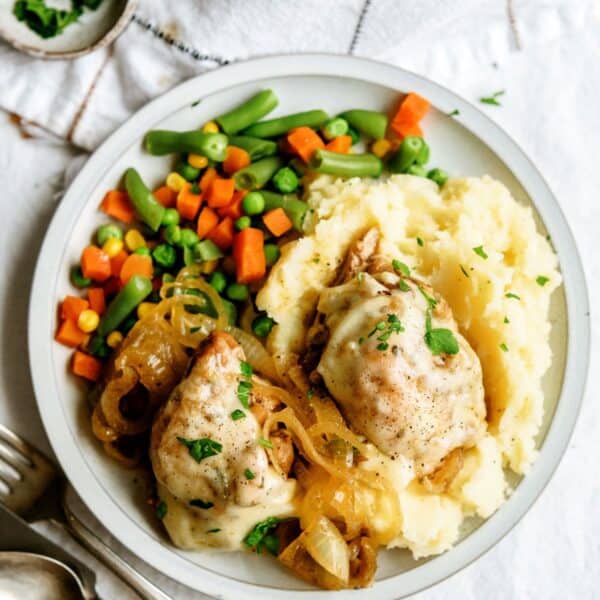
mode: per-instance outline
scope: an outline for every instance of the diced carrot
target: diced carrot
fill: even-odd
[[[176,206],[177,198],[178,193],[169,187],[165,185],[155,190],[153,193],[156,199],[166,208],[171,208]]]
[[[243,216],[242,205],[242,201],[244,197],[248,192],[247,190],[238,190],[235,191],[231,202],[226,206],[219,208],[217,212],[222,217],[231,217],[234,221]]]
[[[119,275],[115,276],[111,276],[104,284],[103,289],[106,299],[110,299],[118,293],[122,287],[121,282]]]
[[[234,237],[232,254],[235,262],[236,270],[236,278],[239,283],[249,283],[260,279],[266,274],[266,261],[264,253],[264,234],[260,229],[249,227],[237,233]]]
[[[176,204],[177,210],[183,219],[192,220],[195,218],[200,208],[202,201],[202,195],[193,193],[191,190],[191,186],[187,185],[178,194]]]
[[[215,168],[209,167],[203,174],[199,181],[199,187],[202,192],[206,192],[212,182],[217,176],[217,172]]]
[[[111,267],[111,275],[115,277],[119,277],[122,266],[128,256],[128,254],[125,250],[121,250],[117,255],[110,259]]]
[[[74,320],[70,319],[64,319],[61,323],[55,337],[56,341],[64,345],[71,347],[77,347],[85,341],[87,334],[80,330]]]
[[[88,301],[82,298],[68,295],[64,299],[61,305],[61,319],[69,319],[76,322],[80,314],[89,307]]]
[[[347,154],[349,152],[352,145],[352,140],[351,136],[346,135],[342,135],[335,138],[325,145],[325,149],[332,152]]]
[[[309,161],[315,151],[320,148],[324,148],[325,144],[318,134],[310,128],[305,126],[303,127],[299,127],[290,131],[287,136],[287,140],[293,151],[301,157],[305,162]]]
[[[72,363],[72,372],[76,375],[80,376],[94,382],[98,380],[102,371],[102,362],[96,358],[90,355],[80,351],[76,351],[73,356]]]
[[[282,208],[276,208],[263,215],[263,222],[272,234],[278,237],[290,230],[294,225]]]
[[[423,132],[421,128],[418,123],[410,123],[401,121],[397,121],[390,124],[390,129],[398,136],[402,139],[408,136],[412,136],[423,137]]]
[[[232,200],[235,189],[233,179],[225,179],[217,177],[212,181],[205,193],[208,206],[212,208],[217,208],[227,206]]]
[[[207,235],[218,223],[219,219],[217,215],[214,210],[208,207],[203,207],[198,218],[197,227],[197,233],[200,239],[204,239]]]
[[[131,277],[135,275],[140,275],[148,278],[152,278],[153,272],[152,260],[149,255],[131,254],[126,259],[122,267],[120,274],[121,283],[124,285],[128,282]]]
[[[430,102],[416,93],[414,92],[410,92],[403,99],[396,113],[392,119],[392,123],[396,121],[406,123],[410,123],[415,124],[420,122],[429,110],[430,106]]]
[[[216,244],[220,249],[224,250],[230,247],[233,243],[234,229],[234,225],[233,220],[229,217],[225,217],[221,222],[208,233],[207,238]]]
[[[251,164],[250,154],[244,149],[234,146],[227,146],[226,157],[222,164],[223,170],[227,175],[232,175],[239,170]]]
[[[115,190],[109,190],[106,194],[101,204],[100,208],[107,214],[125,223],[129,223],[135,218],[135,210],[131,203],[127,194],[125,191]]]
[[[105,294],[103,288],[99,287],[90,287],[87,292],[89,304],[90,308],[100,315],[104,313],[106,306],[105,298]]]
[[[111,266],[109,256],[102,250],[95,246],[89,246],[84,249],[81,258],[81,268],[84,277],[101,282],[107,279],[111,274]]]

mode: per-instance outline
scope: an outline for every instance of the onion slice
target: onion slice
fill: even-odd
[[[344,582],[347,583],[349,579],[349,566],[350,554],[348,546],[342,535],[332,522],[326,516],[322,516],[313,522],[305,532],[304,543],[306,550],[318,564],[330,573]]]

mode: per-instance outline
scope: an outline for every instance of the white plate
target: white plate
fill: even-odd
[[[131,475],[110,461],[92,438],[83,387],[68,372],[69,350],[52,341],[57,324],[57,301],[72,290],[68,282],[68,269],[79,260],[80,252],[103,219],[97,208],[106,190],[117,185],[125,168],[134,164],[149,183],[157,185],[169,168],[170,160],[146,155],[140,143],[145,131],[154,128],[190,129],[234,106],[258,90],[271,86],[281,100],[275,115],[321,107],[333,114],[343,109],[359,107],[389,111],[396,104],[399,92],[414,90],[431,100],[434,108],[426,118],[424,127],[432,152],[431,164],[442,166],[455,175],[492,175],[508,186],[519,202],[535,204],[541,230],[549,232],[559,258],[565,285],[554,294],[551,310],[554,362],[544,382],[547,414],[539,437],[540,457],[503,507],[483,524],[470,520],[463,531],[465,538],[450,551],[429,561],[414,562],[406,551],[381,552],[376,582],[369,590],[339,593],[334,597],[399,598],[434,584],[467,565],[500,540],[526,512],[550,478],[566,448],[579,410],[587,370],[589,350],[588,303],[583,271],[572,236],[557,203],[542,177],[517,145],[479,110],[449,91],[421,77],[387,65],[361,59],[324,55],[298,55],[267,58],[228,66],[186,82],[146,106],[118,130],[92,156],[70,188],[53,218],[40,253],[30,302],[29,339],[31,370],[40,412],[53,448],[68,476],[87,505],[116,538],[157,569],[192,588],[223,598],[327,598],[331,593],[311,589],[280,568],[275,561],[246,553],[224,554],[206,552],[190,553],[177,551],[169,542],[145,503],[144,489],[133,484]],[[450,118],[444,114],[459,108],[460,117]]]

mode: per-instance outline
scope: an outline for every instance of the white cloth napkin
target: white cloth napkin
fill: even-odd
[[[600,76],[590,77],[600,64],[600,12],[596,0],[421,0],[412,3],[393,0],[307,0],[290,2],[263,0],[142,0],[128,29],[112,47],[72,62],[46,62],[26,57],[0,43],[0,107],[28,121],[31,133],[65,139],[86,151],[94,150],[119,124],[148,101],[187,78],[230,62],[266,54],[321,51],[364,56],[389,62],[431,77],[472,101],[500,89],[506,90],[501,106],[483,108],[513,135],[547,174],[568,215],[582,223],[600,221],[597,203],[593,202],[586,182],[595,179],[596,173],[581,167],[575,153],[598,156],[599,149],[593,133],[600,131],[600,113],[597,109],[597,92]],[[513,534],[514,545],[502,544],[497,552],[521,558],[502,563],[514,565],[516,571],[507,573],[502,592],[489,583],[483,571],[466,571],[452,579],[459,598],[470,600],[481,598],[556,598],[552,577],[533,582],[525,574],[530,565],[541,574],[545,564],[552,565],[552,549],[541,547],[535,556],[520,554],[519,534],[544,539],[544,530],[527,530],[527,522]],[[570,497],[571,525],[563,539],[577,561],[582,539],[594,533],[578,515],[595,502],[582,491]],[[94,527],[109,543],[175,598],[204,598],[160,575],[131,556],[96,523]],[[105,598],[128,598],[128,593],[92,560],[100,581],[100,591]],[[454,597],[447,584],[418,596],[440,599]],[[600,265],[588,264],[589,281],[600,279]],[[591,583],[600,576],[598,565],[585,565]],[[589,136],[581,135],[581,113],[585,112]],[[559,514],[560,497],[552,505],[552,514]],[[590,586],[588,598],[598,592]],[[591,425],[585,428],[593,436]]]

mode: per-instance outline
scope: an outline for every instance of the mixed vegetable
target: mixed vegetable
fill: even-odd
[[[139,318],[149,313],[159,301],[162,284],[172,282],[182,267],[196,264],[207,281],[222,298],[232,326],[236,324],[239,310],[247,305],[272,266],[279,260],[281,244],[301,233],[308,206],[303,200],[303,188],[316,173],[343,177],[378,177],[384,171],[427,177],[442,186],[448,177],[441,168],[425,169],[430,153],[419,124],[429,109],[429,102],[415,93],[405,95],[392,119],[380,112],[354,108],[332,118],[322,110],[312,110],[262,121],[279,103],[272,90],[263,90],[240,106],[193,131],[151,131],[145,136],[144,147],[151,155],[177,155],[175,166],[160,187],[151,191],[135,168],[128,168],[123,177],[123,189],[108,190],[99,208],[113,220],[99,227],[91,244],[82,251],[80,263],[71,269],[71,284],[85,292],[85,297],[67,295],[62,302],[56,341],[75,349],[72,364],[72,373],[92,381],[99,380],[104,362]],[[250,325],[257,338],[266,338],[275,323],[267,314],[257,314]],[[215,310],[207,301],[205,309],[195,304],[193,310]],[[360,146],[369,148],[368,152],[356,151]]]

